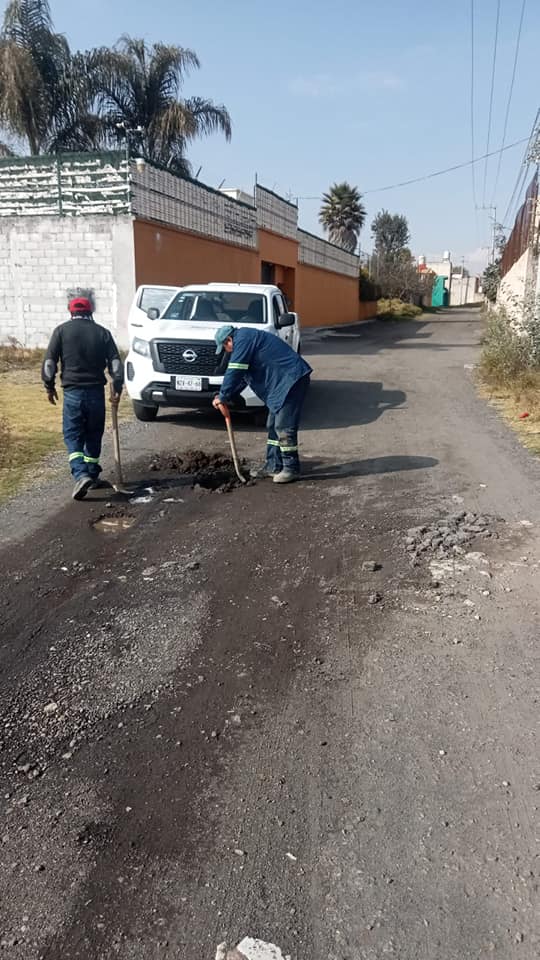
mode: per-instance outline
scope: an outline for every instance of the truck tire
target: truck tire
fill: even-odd
[[[135,416],[139,421],[148,422],[155,421],[159,409],[158,405],[149,405],[145,404],[140,401],[134,400],[133,403],[133,408]]]
[[[261,408],[258,408],[253,412],[252,417],[252,421],[255,427],[259,429],[265,428],[267,423],[268,415],[268,409],[265,407]]]

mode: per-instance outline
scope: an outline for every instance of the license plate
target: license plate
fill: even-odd
[[[195,376],[186,376],[178,375],[174,377],[174,386],[177,391],[202,391],[202,378]]]

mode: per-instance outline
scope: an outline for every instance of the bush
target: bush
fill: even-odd
[[[398,299],[379,299],[377,306],[377,314],[380,319],[389,320],[409,320],[414,319],[421,315],[423,311],[420,307],[411,304]]]
[[[487,384],[493,387],[513,387],[518,379],[527,371],[534,369],[535,364],[531,353],[529,336],[525,333],[518,333],[509,320],[506,313],[502,308],[491,313],[484,338],[484,345],[480,365],[480,372],[483,379]]]
[[[503,307],[490,313],[483,341],[484,347],[480,364],[480,373],[485,383],[492,387],[502,387],[513,390],[525,390],[538,383],[538,374],[540,370],[540,337],[537,304],[535,298],[529,299],[522,305],[519,324],[511,319]]]

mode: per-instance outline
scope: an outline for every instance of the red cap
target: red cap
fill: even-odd
[[[78,314],[93,314],[93,307],[90,300],[88,298],[78,297],[71,300],[68,305],[68,309],[71,315]]]

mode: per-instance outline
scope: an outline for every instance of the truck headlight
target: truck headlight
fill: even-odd
[[[138,338],[134,338],[132,346],[133,351],[143,356],[147,357],[151,357],[150,350],[150,346],[149,342]]]

